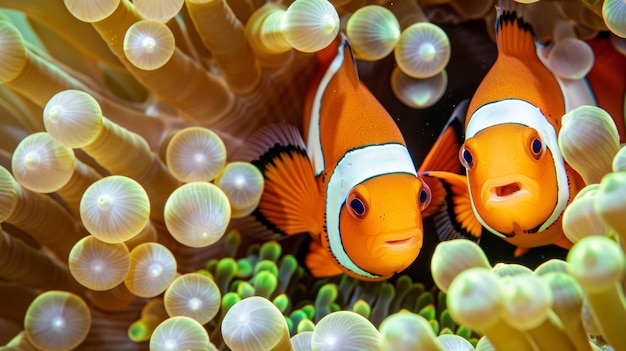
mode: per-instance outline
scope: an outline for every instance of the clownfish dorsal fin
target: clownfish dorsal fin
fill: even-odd
[[[338,67],[333,67],[329,72],[343,72],[354,87],[358,87],[360,83],[355,59],[352,48],[346,36],[342,33],[332,42],[328,46],[317,53],[317,58],[322,72],[328,72],[331,65],[341,65]],[[341,58],[337,57],[341,54]]]
[[[251,134],[247,141],[248,155],[257,155],[248,158],[261,172],[264,177],[264,189],[258,206],[252,215],[271,232],[283,236],[293,235],[303,233],[319,234],[322,230],[323,216],[319,189],[299,131],[293,126],[285,124],[274,124],[264,127]]]
[[[427,217],[438,211],[439,207],[445,202],[446,190],[443,183],[432,178],[421,176],[429,171],[438,171],[456,174],[460,174],[463,168],[458,157],[458,153],[464,138],[465,117],[470,100],[463,100],[454,110],[450,118],[419,168],[418,173],[423,181],[428,185],[431,191],[431,203],[422,213],[423,217]]]
[[[534,32],[531,25],[522,18],[517,11],[504,10],[500,10],[496,23],[496,41],[499,54],[520,58],[527,58],[532,57],[537,58],[536,52]]]
[[[458,153],[463,141],[464,137],[465,119],[469,102],[468,98],[457,105],[448,121],[444,127],[442,132],[437,139],[422,163],[419,168],[419,172],[432,171],[444,171],[454,173],[460,173],[462,170],[462,166],[458,158]]]

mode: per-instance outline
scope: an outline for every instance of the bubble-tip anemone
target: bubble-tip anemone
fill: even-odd
[[[148,196],[142,186],[134,180],[127,177],[114,175],[100,179],[87,188],[80,202],[80,215],[86,229],[99,240],[110,243],[120,243],[130,239],[142,231],[148,222],[150,213],[150,204]]]
[[[577,280],[585,293],[591,314],[603,337],[616,349],[626,349],[626,340],[623,334],[623,326],[626,321],[626,307],[624,303],[624,294],[620,284],[626,270],[626,257],[620,246],[613,240],[603,236],[591,236],[583,239],[574,245],[568,254],[567,259],[569,266],[568,272]]]
[[[503,307],[500,314],[507,323],[526,333],[540,349],[574,350],[575,346],[565,332],[560,321],[551,308],[553,301],[552,291],[545,281],[534,275],[517,275],[501,280],[501,289],[503,296]]]
[[[209,129],[200,127],[189,127],[176,132],[167,145],[165,157],[167,166],[171,173],[179,180],[183,182],[204,181],[210,181],[214,179],[223,168],[226,163],[226,148],[220,137],[214,132]]]
[[[42,293],[33,300],[26,313],[24,324],[24,331],[30,343],[38,349],[56,351],[72,350],[82,343],[90,330],[91,322],[91,313],[85,302],[78,296],[69,292],[52,290]]]
[[[369,320],[362,316],[354,312],[348,311],[337,311],[328,314],[318,321],[313,332],[311,343],[312,343],[312,350],[321,351],[379,351],[378,341],[380,337],[379,332]]]
[[[257,296],[253,296],[241,300],[233,305],[227,312],[223,319],[221,328],[224,341],[228,347],[235,351],[278,350],[289,350],[291,346],[287,324],[281,312],[272,302],[265,298]]]
[[[443,292],[447,292],[450,285],[455,278],[462,272],[470,268],[479,267],[490,269],[492,268],[485,254],[477,244],[469,240],[463,239],[458,240],[451,240],[442,242],[436,247],[431,260],[431,269],[433,278],[435,283]]]
[[[618,130],[612,118],[606,111],[599,107],[588,105],[583,105],[569,111],[562,118],[562,126],[558,134],[558,144],[564,158],[583,178],[586,184],[599,183],[602,177],[612,169],[612,162],[620,147]]]
[[[221,294],[218,287],[213,280],[199,273],[187,273],[176,278],[165,291],[164,300],[165,309],[170,316],[175,316],[180,315],[189,317],[194,319],[201,324],[205,324],[214,318],[219,310],[221,301]]]
[[[619,172],[626,171],[626,147],[622,146],[615,156],[612,163],[612,168],[613,172]]]
[[[429,78],[419,79],[411,77],[403,72],[399,67],[395,67],[392,72],[391,81],[391,87],[396,97],[408,106],[417,109],[430,107],[439,101],[446,91],[448,80],[446,70],[442,69],[440,72]]]
[[[315,52],[327,46],[336,36],[339,30],[339,17],[335,8],[328,0],[296,0],[288,8],[282,24],[285,31],[286,40],[296,49],[305,52]]]
[[[377,5],[369,5],[360,8],[351,15],[346,24],[346,33],[352,46],[356,58],[360,59],[373,61],[382,59],[392,52],[400,37],[400,25],[394,14],[387,8]]]
[[[97,1],[97,5],[94,1],[88,0],[64,0],[65,5],[71,14],[80,20],[88,23],[97,22],[106,18],[114,12],[122,0],[105,0]]]
[[[450,58],[450,43],[447,34],[438,25],[427,22],[418,22],[405,29],[402,33],[400,39],[395,48],[395,56],[397,64],[404,73],[415,78],[428,78],[433,76],[440,72],[447,64]]]
[[[424,350],[441,351],[445,350],[437,340],[432,327],[426,319],[420,315],[408,312],[399,312],[386,317],[381,324],[379,328],[380,334],[379,345],[381,350],[400,350],[413,351]]]
[[[76,243],[70,252],[68,263],[70,271],[76,280],[81,284],[89,289],[101,291],[111,289],[123,282],[130,268],[130,255],[127,247],[124,243],[112,244],[103,242],[92,236],[87,236]]]
[[[236,162],[228,163],[215,181],[217,186],[221,188],[229,199],[231,206],[233,218],[240,218],[249,215],[258,205],[263,192],[264,180],[263,175],[257,167],[247,162]]]
[[[571,38],[559,42],[549,51],[547,59],[550,69],[561,78],[568,79],[582,79],[589,71],[592,68],[594,59],[593,52],[587,43],[581,40],[575,38]]]
[[[49,134],[44,132],[40,132],[29,135],[21,141],[13,153],[11,165],[14,177],[23,187],[36,192],[47,193],[56,191],[68,182],[71,177],[74,170],[74,154],[71,148],[63,146],[55,142]]]
[[[442,345],[444,350],[449,351],[475,351],[474,346],[466,339],[458,335],[452,334],[442,334],[437,337],[437,341]]]
[[[582,289],[572,276],[564,272],[549,272],[539,277],[550,287],[553,297],[553,302],[552,309],[558,317],[562,324],[565,331],[570,339],[574,342],[577,350],[582,350],[591,351],[589,337],[590,332],[586,331],[581,317],[583,304],[584,294]]]
[[[133,3],[138,13],[144,18],[162,22],[164,23],[171,19],[178,14],[184,4],[184,0],[133,0]]]
[[[575,243],[588,236],[597,235],[604,235],[608,234],[610,227],[603,221],[595,211],[594,206],[598,194],[599,184],[592,184],[583,188],[566,208],[563,214],[562,225],[564,233],[569,240]]]
[[[622,0],[606,0],[603,2],[602,13],[605,23],[610,30],[617,35],[624,38],[626,37],[626,3]]]
[[[503,298],[498,277],[491,270],[481,267],[475,267],[463,271],[453,280],[448,289],[447,296],[447,302],[448,310],[453,318],[460,323],[479,330],[489,327],[499,319],[499,312],[503,302]]]
[[[339,17],[333,5],[326,0],[296,0],[286,10],[280,6],[268,4],[255,13],[246,24],[246,31],[251,40],[251,44],[256,51],[261,54],[278,54],[286,52],[292,48],[305,52],[316,52],[328,46],[335,38],[339,30]]]
[[[597,188],[597,192],[593,206],[598,217],[618,234],[622,243],[623,248],[626,243],[626,225],[624,219],[624,212],[625,206],[624,201],[624,197],[626,193],[626,172],[611,172],[604,176],[601,182]]]
[[[619,246],[612,240],[603,236],[591,236],[582,240],[570,250],[567,259],[569,266],[569,272],[580,284],[587,291],[596,292],[602,292],[612,287],[621,280],[626,269],[626,259]]]
[[[0,66],[0,82],[4,83],[12,80],[19,75],[26,63],[26,50],[24,44],[25,42],[21,34],[16,27],[7,21],[0,21],[0,62],[3,62]]]
[[[304,331],[298,333],[291,338],[291,342],[294,349],[294,351],[312,351],[312,347],[311,342],[313,331]]]
[[[102,111],[97,101],[90,94],[77,90],[66,90],[56,94],[49,100],[44,108],[43,115],[44,126],[57,143],[72,148],[80,148],[92,142],[97,136],[100,131],[102,124]]]
[[[130,252],[131,258],[131,264],[129,272],[124,281],[127,288],[134,294],[140,297],[153,297],[163,293],[175,277],[177,269],[177,265],[176,260],[172,253],[163,245],[156,243],[145,243],[137,246]]]
[[[166,226],[171,234],[178,242],[191,247],[206,247],[216,242],[223,236],[230,220],[231,210],[228,198],[220,188],[212,183],[198,182],[193,182],[182,185],[173,192],[166,201],[164,213]]]
[[[142,20],[131,25],[126,32],[124,39],[124,53],[129,61],[138,68],[144,70],[154,70],[163,66],[173,55],[175,48],[175,43],[174,36],[169,28],[163,23],[153,20]]]
[[[594,54],[590,46],[585,42],[577,37],[573,26],[566,21],[560,20],[555,24],[553,41],[554,43],[547,53],[547,63],[551,71],[561,78],[575,80],[584,78],[593,66],[594,60]]]
[[[458,323],[480,332],[487,336],[496,349],[523,351],[530,351],[534,349],[524,334],[503,320],[500,315],[504,300],[499,277],[489,268],[478,266],[464,270],[455,276],[447,291],[446,299],[448,311],[453,319]]]
[[[538,278],[531,275],[519,275],[502,280],[503,307],[500,313],[506,322],[522,330],[532,329],[538,326],[547,318],[552,302],[552,293],[548,286]]]
[[[205,328],[192,318],[181,316],[175,316],[167,319],[157,326],[150,339],[149,347],[151,351],[205,351],[209,349],[209,337]]]

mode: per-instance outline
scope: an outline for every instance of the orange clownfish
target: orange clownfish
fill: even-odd
[[[523,254],[529,248],[553,244],[569,249],[572,244],[564,235],[561,223],[562,213],[575,194],[585,185],[580,176],[569,166],[560,153],[557,141],[562,116],[570,109],[585,102],[568,100],[564,86],[538,56],[532,27],[514,12],[500,9],[496,25],[498,58],[479,86],[467,107],[464,130],[464,140],[457,156],[465,169],[466,176],[441,172],[426,172],[422,175],[429,184],[438,180],[432,188],[442,185],[452,192],[447,198],[450,217],[459,236],[479,237],[483,227],[517,247],[516,256]],[[623,136],[623,109],[626,74],[625,58],[616,52],[610,53],[605,44],[591,44],[596,56],[595,65],[587,77],[589,87],[597,93],[598,99],[589,98],[612,114]],[[619,77],[601,82],[597,78],[606,60],[618,60],[616,64],[608,66]],[[608,88],[614,91],[608,94],[597,91]],[[617,98],[609,101],[604,97],[613,95]],[[452,138],[436,142],[450,142]]]
[[[421,211],[430,203],[430,191],[419,177],[402,135],[392,118],[358,78],[355,61],[348,40],[342,35],[330,46],[317,54],[321,68],[315,83],[307,96],[302,134],[294,127],[283,124],[267,126],[250,137],[250,146],[261,152],[252,162],[264,173],[265,182],[264,191],[258,207],[253,214],[265,227],[283,236],[308,233],[314,238],[304,261],[314,276],[328,276],[344,273],[361,280],[383,280],[405,269],[415,260],[422,246],[423,232]]]

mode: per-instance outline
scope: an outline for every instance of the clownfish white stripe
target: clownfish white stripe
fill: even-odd
[[[369,145],[348,151],[338,163],[330,177],[327,187],[326,209],[327,219],[327,231],[331,252],[344,267],[364,277],[373,278],[378,278],[379,276],[365,271],[356,265],[348,256],[343,246],[340,234],[340,214],[349,192],[353,187],[369,179],[386,174],[399,173],[405,173],[418,176],[411,157],[406,147],[398,143],[387,143],[376,145]]]
[[[556,170],[558,195],[555,207],[549,218],[539,227],[539,231],[543,231],[558,219],[564,210],[568,202],[570,193],[565,164],[559,149],[557,139],[557,134],[554,128],[548,121],[539,109],[533,105],[525,101],[517,99],[506,99],[489,103],[482,106],[475,111],[467,125],[465,136],[466,140],[474,136],[481,131],[490,127],[503,124],[521,124],[535,129],[539,134],[542,140],[552,152],[553,161]],[[480,216],[475,206],[473,197],[470,197],[472,206],[477,218],[481,224],[491,232],[501,237],[505,237],[503,234],[490,227]]]
[[[322,100],[327,87],[333,77],[341,68],[344,62],[344,52],[347,41],[342,40],[338,47],[338,52],[323,76],[318,86],[313,100],[309,122],[309,126],[307,138],[307,152],[316,176],[322,173],[325,168],[324,158],[321,145],[320,123]]]

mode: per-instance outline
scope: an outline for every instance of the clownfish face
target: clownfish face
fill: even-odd
[[[536,129],[519,124],[506,123],[492,126],[482,130],[466,140],[459,152],[459,158],[466,170],[470,192],[475,213],[482,222],[496,234],[510,237],[518,233],[530,233],[538,231],[539,227],[546,222],[553,212],[557,203],[558,192],[556,171],[552,153]]]
[[[344,249],[348,256],[357,266],[366,271],[384,277],[388,277],[407,268],[416,258],[422,246],[423,234],[421,212],[429,204],[431,196],[429,188],[417,177],[407,174],[385,174],[367,180],[353,187],[349,192],[345,203],[340,214],[341,237]]]

